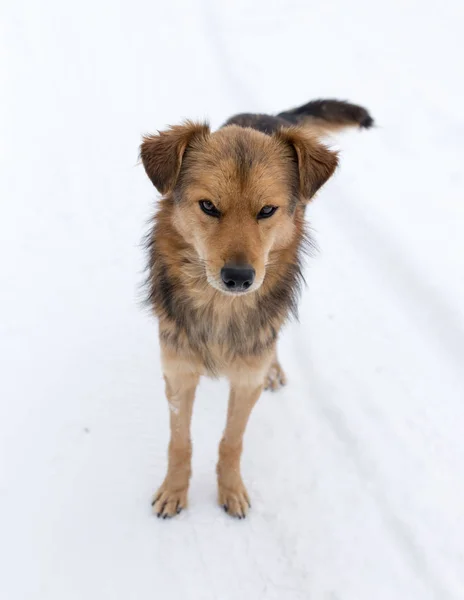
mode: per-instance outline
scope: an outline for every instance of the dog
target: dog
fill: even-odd
[[[235,115],[213,134],[207,124],[188,121],[142,139],[140,155],[146,173],[161,196],[148,241],[148,301],[158,320],[162,366],[170,412],[170,435],[167,475],[152,501],[153,513],[162,518],[173,517],[186,507],[191,468],[192,447],[190,425],[196,387],[201,376],[226,376],[231,384],[226,425],[220,445],[217,467],[218,502],[230,516],[244,518],[252,504],[240,473],[243,438],[249,416],[263,389],[276,389],[285,383],[285,376],[277,357],[276,344],[279,332],[287,319],[296,313],[298,294],[302,283],[301,258],[307,238],[304,219],[305,206],[334,173],[339,157],[319,140],[323,135],[351,126],[370,129],[374,120],[363,107],[337,100],[316,100],[277,115],[249,114]]]

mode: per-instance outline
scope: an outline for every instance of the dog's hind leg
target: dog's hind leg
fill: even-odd
[[[191,474],[191,463],[192,447],[190,435],[190,426],[195,393],[199,378],[199,374],[193,371],[190,364],[178,359],[172,359],[168,360],[164,357],[163,363],[166,392],[170,410],[170,427],[171,433],[168,454],[168,468],[165,480],[153,498],[152,505],[154,513],[159,517],[166,518],[174,516],[187,506],[187,497],[189,482]]]
[[[279,361],[277,357],[277,353],[275,353],[273,361],[265,378],[264,389],[274,391],[278,390],[282,386],[286,385],[287,381],[285,373],[281,366]]]

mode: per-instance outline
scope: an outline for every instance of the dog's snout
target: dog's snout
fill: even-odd
[[[231,291],[244,291],[250,288],[253,283],[255,276],[255,269],[249,265],[244,265],[226,264],[221,270],[221,277],[227,289]]]

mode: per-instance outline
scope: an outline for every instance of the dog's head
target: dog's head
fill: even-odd
[[[172,201],[173,226],[193,248],[204,265],[207,279],[210,285],[224,293],[235,294],[257,291],[264,279],[271,252],[288,247],[294,239],[298,206],[308,201],[334,172],[337,164],[337,156],[314,138],[298,128],[284,128],[270,136],[255,130],[231,125],[211,134],[208,126],[189,122],[152,136],[145,137],[141,147],[141,158],[148,176],[159,191]]]

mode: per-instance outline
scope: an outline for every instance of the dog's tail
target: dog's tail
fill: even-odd
[[[247,113],[236,115],[228,120],[224,125],[237,125],[243,127],[251,127],[269,135],[283,127],[293,125],[298,125],[306,128],[318,136],[323,136],[348,127],[370,128],[374,125],[374,121],[367,110],[361,106],[338,100],[330,99],[318,99],[296,108],[282,112],[277,115],[255,114]]]
[[[332,99],[319,99],[311,101],[304,105],[298,107],[278,114],[278,117],[292,124],[306,126],[320,133],[327,133],[334,132],[349,127],[356,127],[368,129],[374,125],[374,121],[370,114],[364,107],[344,101]]]

